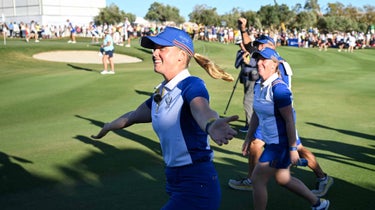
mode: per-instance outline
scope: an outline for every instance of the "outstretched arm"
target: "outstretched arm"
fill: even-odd
[[[200,97],[195,97],[190,103],[191,111],[194,118],[201,128],[202,130],[206,131],[214,142],[221,146],[223,144],[228,144],[229,140],[230,140],[238,133],[230,127],[229,122],[238,120],[238,116],[233,116],[224,118],[220,118],[216,111],[212,110],[209,106],[207,99]]]
[[[92,135],[91,137],[95,139],[99,139],[103,137],[110,131],[119,129],[131,126],[132,125],[138,123],[144,123],[151,122],[151,111],[147,105],[145,104],[147,103],[142,103],[136,110],[128,112],[113,121],[109,123],[106,123],[97,135]]]

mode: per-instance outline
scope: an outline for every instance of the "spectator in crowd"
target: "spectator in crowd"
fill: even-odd
[[[354,49],[356,45],[356,38],[351,34],[349,33],[347,34],[348,38],[348,52],[353,53],[354,51]]]
[[[0,23],[1,28],[2,30],[2,34],[4,41],[4,45],[6,45],[6,39],[8,35],[8,25],[5,23]]]
[[[89,24],[89,30],[88,30],[92,38],[92,39],[91,43],[94,44],[100,43],[99,42],[99,33],[98,29],[96,25],[92,20]]]
[[[124,21],[123,28],[124,40],[126,43],[125,47],[131,47],[131,39],[133,36],[134,29],[129,20],[127,16]]]
[[[20,35],[20,28],[19,23],[18,25],[16,21],[14,21],[13,26],[14,27],[13,32],[13,37],[19,37]]]
[[[319,37],[319,51],[323,51],[321,50],[327,51],[328,45],[328,41],[325,33],[321,33]]]
[[[11,21],[8,25],[9,37],[12,38],[13,38],[14,34],[13,35],[14,30],[14,26],[12,22]]]
[[[35,42],[39,42],[38,31],[36,25],[36,23],[33,19],[30,24],[30,25],[29,29],[26,29],[26,34],[27,32],[26,38],[26,42],[30,42],[28,41],[32,38],[36,39],[35,40]],[[27,31],[28,30],[30,31]]]
[[[20,23],[20,37],[22,38],[26,38],[26,25],[22,20]]]
[[[338,52],[340,52],[344,49],[345,45],[345,40],[344,40],[345,38],[341,32],[337,34],[336,37],[335,42],[336,40],[336,45],[338,48]]]
[[[71,43],[75,44],[76,42],[76,29],[75,27],[69,19],[67,19],[68,28],[70,32],[70,41],[69,39],[68,43]]]

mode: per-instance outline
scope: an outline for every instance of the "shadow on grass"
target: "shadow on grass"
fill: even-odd
[[[301,137],[303,144],[308,147],[316,148],[320,150],[325,150],[334,153],[338,155],[328,155],[320,153],[315,153],[317,156],[328,159],[345,164],[350,165],[372,171],[375,171],[375,169],[363,166],[362,162],[374,166],[375,164],[375,157],[368,154],[375,154],[375,149],[373,149],[359,145],[348,144],[342,141],[314,139],[306,138]],[[361,133],[353,131],[338,129],[314,123],[308,122],[307,124],[315,126],[320,128],[327,129],[335,131],[351,136],[356,137],[363,138],[367,140],[375,140],[375,136],[368,134]]]
[[[154,142],[153,140],[145,137],[128,131],[123,129],[118,130],[112,131],[113,132],[120,136],[130,140],[132,140],[141,144],[147,147],[156,153],[156,154],[161,156],[161,149],[159,143]],[[76,115],[77,118],[80,118],[88,121],[92,124],[101,128],[102,127],[104,126],[104,122],[99,121],[81,116],[80,115]]]
[[[73,138],[85,144],[91,145],[99,150],[89,150],[86,155],[67,166],[56,166],[64,178],[64,180],[52,180],[38,176],[25,170],[20,164],[12,163],[11,156],[1,153],[0,177],[1,177],[0,205],[2,210],[9,209],[15,210],[30,209],[46,210],[51,209],[123,209],[129,207],[132,209],[150,209],[151,206],[160,208],[166,201],[167,197],[164,188],[163,163],[160,156],[155,154],[136,149],[119,149],[109,144],[99,141],[94,140],[82,135],[78,135]]]
[[[74,69],[78,70],[91,71],[89,72],[94,71],[96,70],[88,68],[77,66],[72,64],[68,64],[66,65]]]
[[[362,138],[371,140],[375,140],[375,136],[373,135],[362,133],[359,132],[346,130],[334,128],[319,124],[310,122],[306,122],[306,124],[314,126],[325,129],[336,131],[344,134],[353,136]]]
[[[169,199],[164,190],[165,180],[163,171],[164,165],[161,157],[160,144],[148,138],[125,130],[117,130],[116,134],[129,140],[138,142],[149,148],[152,152],[136,149],[120,149],[101,140],[95,140],[83,135],[77,135],[72,138],[77,141],[90,146],[82,157],[74,161],[68,166],[56,166],[64,180],[53,180],[26,170],[22,165],[35,163],[29,160],[0,152],[0,205],[2,210],[35,209],[41,210],[48,209],[96,209],[100,210],[123,209],[158,209]],[[223,153],[225,157],[215,157],[215,164],[218,171],[223,195],[221,210],[234,209],[239,210],[252,208],[252,192],[234,191],[227,186],[228,179],[236,178],[240,175],[246,175],[247,167],[246,161],[241,161],[230,157],[242,155],[238,152],[229,151],[225,147],[213,146],[215,153]],[[372,209],[374,205],[373,195],[375,187],[373,183],[368,183],[368,188],[363,188],[334,176],[335,183],[325,197],[331,201],[332,209]],[[306,209],[310,207],[308,202],[279,186],[272,180],[269,184],[269,209],[281,209],[280,205],[285,209]],[[341,155],[345,155],[358,161],[364,161],[366,152],[360,147],[354,147],[344,143],[337,145],[338,142],[319,140],[319,145],[317,140],[305,138],[303,143],[309,147],[315,147],[323,150],[326,149]],[[309,188],[313,188],[315,181],[314,174],[309,170],[298,168],[292,168],[294,175],[304,182]],[[99,129],[103,126],[104,122],[77,115],[75,117],[88,121]],[[340,161],[340,158],[317,153],[319,157]],[[360,156],[354,157],[357,152],[364,152]],[[358,164],[353,166],[367,169]],[[349,164],[349,163],[341,159],[342,163]]]
[[[321,150],[325,150],[336,154],[332,155],[329,155],[318,152],[314,152],[314,156],[322,158],[332,160],[332,161],[361,168],[366,170],[375,171],[375,169],[363,166],[363,163],[375,166],[375,158],[367,154],[374,154],[375,150],[364,147],[340,142],[331,140],[312,139],[310,138],[300,137],[302,141],[303,145],[309,148],[315,148]]]
[[[7,193],[12,193],[25,190],[31,189],[38,186],[46,184],[52,184],[56,183],[53,180],[41,177],[42,176],[35,175],[29,172],[20,165],[25,164],[34,164],[33,162],[20,157],[13,156],[0,151],[0,195]],[[0,204],[1,207],[1,201]]]
[[[125,209],[126,207],[149,210],[151,205],[152,209],[159,209],[167,200],[167,195],[164,190],[164,174],[163,172],[164,164],[161,158],[161,153],[159,144],[149,139],[125,130],[115,131],[119,136],[136,141],[150,148],[154,153],[146,152],[142,150],[134,149],[120,149],[115,147],[100,140],[94,140],[83,135],[77,135],[73,138],[85,144],[92,145],[95,150],[89,150],[86,155],[72,163],[69,167],[65,166],[55,166],[65,179],[63,180],[52,180],[29,172],[21,166],[21,163],[34,164],[30,161],[0,152],[0,205],[2,210],[9,209],[42,209]],[[82,117],[77,115],[76,117],[87,120],[100,128],[104,123],[99,121]]]

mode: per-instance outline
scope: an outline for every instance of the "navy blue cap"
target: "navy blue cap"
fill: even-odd
[[[275,42],[274,39],[273,39],[270,37],[265,35],[261,35],[261,36],[257,38],[254,42],[258,43],[267,44],[265,43],[270,43],[275,46]]]
[[[279,54],[273,49],[267,47],[261,50],[262,51],[257,51],[253,53],[253,57],[257,58],[258,57],[260,56],[266,59],[272,59],[281,60],[278,58],[280,58]]]
[[[184,31],[177,28],[171,27],[166,27],[162,32],[155,36],[147,36],[142,38],[140,42],[141,46],[146,48],[153,49],[155,48],[155,45],[164,46],[175,46],[187,52],[190,56],[194,56],[194,49],[193,42],[190,36]]]

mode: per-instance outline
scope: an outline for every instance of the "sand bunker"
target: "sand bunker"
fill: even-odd
[[[35,54],[34,53],[33,58],[41,60],[51,61],[56,62],[73,63],[96,64],[102,64],[102,59],[99,55],[99,51],[49,51],[51,52],[46,52]],[[115,53],[114,56],[114,62],[115,64],[124,63],[132,63],[141,62],[142,60],[137,58],[121,54]]]

